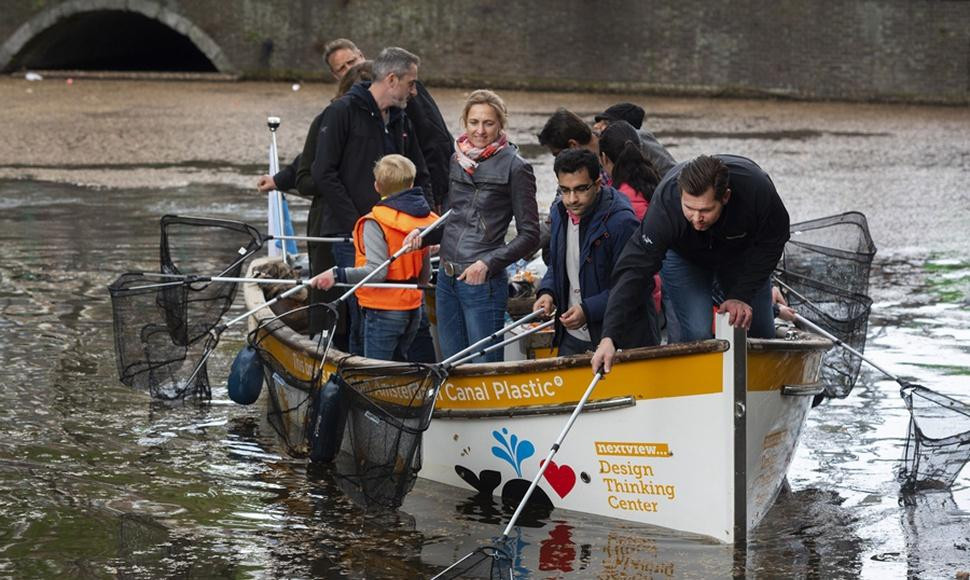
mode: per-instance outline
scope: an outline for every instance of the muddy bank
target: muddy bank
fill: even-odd
[[[963,231],[958,213],[941,206],[970,209],[970,188],[965,187],[970,164],[970,108],[716,99],[679,99],[624,95],[502,91],[511,109],[510,134],[536,168],[541,202],[551,201],[554,184],[550,156],[537,145],[536,134],[555,107],[565,106],[588,118],[619,100],[634,100],[648,111],[645,123],[679,160],[703,153],[728,152],[752,157],[770,172],[796,220],[852,209],[864,210],[886,204],[909,205],[931,186],[939,195],[911,209],[904,222],[875,224],[899,237],[899,245],[921,245],[920,232],[943,227]],[[0,178],[43,180],[113,188],[170,188],[213,183],[248,192],[266,164],[269,135],[264,119],[271,114],[282,117],[278,146],[285,163],[300,151],[309,121],[331,100],[333,84],[304,84],[295,92],[290,83],[243,83],[75,80],[71,85],[61,78],[34,82],[4,77],[0,81],[0,122],[11,137],[0,142]],[[466,91],[430,87],[449,125],[457,132],[460,110]]]

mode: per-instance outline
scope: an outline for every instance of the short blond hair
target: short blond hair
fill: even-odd
[[[416,167],[410,159],[398,154],[391,154],[383,157],[376,162],[374,168],[375,185],[382,198],[413,187],[416,174]]]
[[[485,89],[481,89],[473,92],[467,98],[461,117],[461,124],[464,128],[471,107],[477,104],[486,104],[492,107],[496,114],[503,131],[507,126],[507,108],[502,98],[493,91]]]

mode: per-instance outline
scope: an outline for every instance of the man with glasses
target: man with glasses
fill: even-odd
[[[613,266],[626,242],[639,224],[627,198],[610,186],[603,185],[600,176],[601,168],[596,154],[584,148],[565,148],[557,156],[553,167],[557,177],[559,198],[552,206],[550,256],[547,271],[540,285],[534,310],[542,310],[549,316],[555,309],[558,314],[554,344],[558,346],[560,356],[582,353],[592,349],[599,342],[603,319],[610,291]],[[655,310],[647,305],[650,297],[648,292],[642,296],[640,308],[651,313]],[[659,343],[659,336],[655,332],[652,339],[640,340],[638,345]]]

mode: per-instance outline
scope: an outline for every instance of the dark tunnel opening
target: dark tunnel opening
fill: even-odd
[[[13,60],[8,68],[12,70],[23,69],[53,69],[121,71],[216,72],[214,65],[187,37],[159,22],[137,13],[117,11],[95,11],[68,17],[34,37]]]

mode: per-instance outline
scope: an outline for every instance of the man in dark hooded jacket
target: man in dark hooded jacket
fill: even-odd
[[[639,223],[627,198],[612,187],[601,184],[600,175],[601,168],[595,154],[584,148],[563,149],[556,157],[554,168],[559,184],[560,197],[551,207],[551,237],[548,269],[540,285],[534,309],[543,309],[548,316],[555,307],[558,314],[554,343],[558,346],[560,356],[582,353],[595,347],[600,339],[603,321],[610,292],[613,267],[628,239]],[[648,293],[638,297],[638,309],[651,316],[654,311]],[[638,345],[659,344],[659,332],[655,331],[652,336],[640,340]],[[655,316],[652,327],[656,329]]]
[[[332,103],[321,115],[316,142],[316,150],[311,163],[301,160],[301,169],[309,164],[314,193],[308,219],[318,229],[310,235],[329,237],[350,237],[357,219],[369,212],[381,198],[373,187],[372,171],[376,162],[387,154],[401,154],[411,160],[417,168],[415,185],[422,188],[431,205],[429,179],[424,160],[411,124],[404,111],[409,97],[415,95],[419,58],[402,48],[390,47],[383,50],[373,63],[375,82],[355,84],[349,92]],[[354,267],[354,245],[349,243],[333,244],[334,259],[338,267]],[[361,350],[356,304],[351,299],[348,303],[350,323],[350,351],[358,354]],[[311,274],[317,275],[322,270],[311,260]]]
[[[616,346],[625,347],[625,335],[639,319],[632,299],[653,290],[653,275],[659,271],[665,288],[665,300],[670,299],[679,323],[679,336],[671,336],[671,342],[683,342],[708,338],[712,335],[712,303],[717,298],[719,312],[728,313],[730,325],[747,329],[752,337],[771,338],[774,333],[770,278],[789,238],[789,215],[768,174],[750,159],[733,155],[702,156],[672,168],[656,189],[650,209],[639,229],[628,241],[616,265],[611,293],[604,322],[603,337],[592,360],[594,370],[610,371]]]

